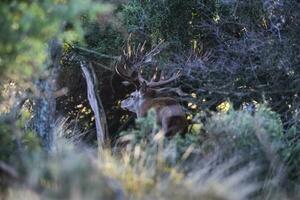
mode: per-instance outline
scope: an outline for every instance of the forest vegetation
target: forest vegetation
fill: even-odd
[[[136,0],[1,0],[0,6],[0,199],[92,199],[115,200],[158,199],[245,200],[295,200],[300,199],[300,1],[296,0]],[[137,110],[143,100],[154,104],[154,109]],[[134,98],[143,98],[133,104],[136,113],[127,108]],[[175,114],[177,122],[170,123]]]

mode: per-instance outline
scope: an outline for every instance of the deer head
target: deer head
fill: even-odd
[[[145,80],[142,76],[140,71],[136,73],[138,74],[136,79],[132,79],[131,82],[135,83],[135,85],[137,89],[129,95],[130,96],[121,102],[121,107],[130,111],[137,113],[138,117],[139,117],[143,114],[139,114],[145,112],[141,111],[139,106],[146,101],[153,99],[157,100],[159,98],[163,97],[167,97],[169,93],[173,91],[172,88],[165,88],[164,86],[176,80],[180,75],[179,71],[168,79],[161,79],[161,78],[157,81],[153,81],[156,79],[154,78],[150,81]]]
[[[136,113],[137,117],[145,117],[147,113],[150,109],[154,109],[156,114],[156,122],[161,126],[163,133],[167,136],[173,135],[177,133],[185,133],[187,129],[187,122],[184,111],[183,107],[178,103],[176,99],[167,95],[173,89],[164,87],[174,81],[180,77],[180,73],[179,71],[166,78],[164,72],[160,72],[156,66],[154,69],[154,73],[150,81],[146,80],[142,75],[142,72],[145,61],[153,61],[152,57],[153,53],[148,53],[143,56],[139,56],[135,55],[134,58],[139,58],[139,60],[135,60],[135,63],[130,63],[128,58],[124,65],[117,65],[115,69],[118,74],[125,79],[135,85],[136,90],[130,94],[128,98],[127,98],[121,102],[121,107],[132,112]],[[134,52],[141,52],[139,49]],[[153,50],[149,52],[154,52]]]

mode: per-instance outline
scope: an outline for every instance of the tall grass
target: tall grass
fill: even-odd
[[[169,139],[163,137],[160,132],[156,132],[153,114],[149,114],[147,118],[137,121],[136,129],[124,132],[118,143],[114,148],[106,150],[100,154],[94,149],[79,142],[65,137],[65,133],[70,133],[68,126],[64,120],[57,123],[55,146],[51,154],[45,154],[42,150],[24,153],[20,166],[14,166],[18,171],[18,177],[7,184],[7,188],[2,194],[2,199],[145,199],[199,199],[216,200],[225,199],[229,200],[256,199],[298,199],[292,189],[284,186],[292,185],[287,177],[288,168],[282,160],[281,152],[285,144],[280,144],[283,140],[280,119],[271,111],[263,107],[258,109],[254,115],[245,111],[231,111],[221,114],[213,114],[209,121],[203,125],[203,130],[188,134],[186,138],[176,137]],[[294,188],[298,185],[294,181]]]

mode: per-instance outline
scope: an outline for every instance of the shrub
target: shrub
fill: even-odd
[[[245,148],[246,151],[252,150],[255,151],[259,145],[260,141],[259,140],[260,134],[266,134],[266,139],[269,140],[264,142],[277,143],[283,140],[283,129],[281,121],[279,115],[267,108],[263,106],[259,106],[253,115],[245,110],[235,111],[231,110],[227,113],[221,113],[213,115],[209,122],[205,126],[205,130],[217,141],[219,140],[220,144],[224,145],[223,142],[229,142],[224,146],[235,149],[241,149]]]
[[[176,0],[158,1],[160,0],[151,1],[147,1],[133,0],[123,7],[122,13],[124,17],[125,24],[129,32],[137,33],[137,35],[142,35],[142,38],[149,40],[155,44],[156,43],[161,40],[165,40],[174,44],[175,47],[179,48],[189,48],[191,45],[191,39],[193,39],[192,25],[193,24],[189,23],[193,21],[193,14],[197,6],[197,2],[194,0],[180,1]]]
[[[254,114],[250,113],[246,110],[234,111],[232,110],[227,113],[219,113],[212,116],[207,123],[204,128],[207,132],[209,139],[205,142],[207,146],[218,149],[222,149],[222,153],[225,157],[233,153],[238,152],[245,155],[247,159],[253,159],[260,160],[265,163],[271,168],[273,168],[273,176],[283,176],[278,179],[285,179],[281,181],[288,181],[291,187],[294,185],[293,181],[297,180],[299,177],[297,170],[299,170],[299,160],[294,157],[299,154],[299,150],[296,144],[291,144],[291,140],[288,139],[288,135],[284,133],[283,125],[279,115],[263,105],[259,105]],[[295,130],[290,130],[292,135],[293,134]]]

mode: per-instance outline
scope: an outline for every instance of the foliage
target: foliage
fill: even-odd
[[[195,30],[199,32],[200,39],[195,41],[195,48],[190,52],[179,55],[177,53],[175,58],[171,57],[172,61],[168,65],[177,66],[181,66],[186,75],[181,81],[181,88],[189,93],[194,92],[198,98],[191,99],[197,106],[203,109],[216,110],[217,106],[223,102],[229,100],[232,102],[234,108],[241,108],[248,104],[262,103],[266,101],[273,110],[279,113],[285,127],[291,126],[294,122],[292,119],[293,114],[299,107],[299,96],[297,95],[299,74],[299,59],[296,52],[299,52],[299,42],[295,40],[294,30],[299,30],[299,24],[296,19],[299,17],[297,10],[300,6],[298,2],[294,1],[285,2],[279,1],[254,1],[220,1],[218,5],[218,20],[211,17],[203,17],[204,13],[211,13],[216,9],[208,4],[200,4],[197,11],[201,20],[196,22]]]
[[[214,140],[220,140],[221,145],[223,142],[221,141],[230,142],[232,145],[226,144],[222,144],[225,146],[236,149],[243,149],[243,148],[247,151],[255,151],[259,141],[260,134],[266,134],[266,142],[275,143],[275,145],[281,145],[276,143],[283,142],[283,129],[281,121],[279,115],[271,111],[270,109],[263,106],[259,106],[253,115],[248,112],[243,110],[239,111],[234,111],[232,110],[227,113],[222,113],[214,115],[207,123],[205,126],[205,130],[215,138]]]
[[[187,47],[191,46],[191,39],[193,38],[192,25],[194,11],[197,5],[197,1],[193,0],[182,1],[174,0],[161,1],[157,0],[153,1],[147,1],[133,0],[123,7],[123,12],[125,24],[129,32],[137,33],[144,36],[144,39],[150,40],[151,42],[156,43],[161,40],[165,40],[170,42],[175,43],[175,46],[180,47],[182,46]]]
[[[11,115],[8,109],[14,107],[12,102],[3,107],[6,113],[0,113],[0,176],[1,192],[9,199],[46,199],[238,199],[297,199],[300,178],[299,111],[299,50],[299,13],[300,3],[296,0],[285,1],[275,0],[251,0],[247,1],[223,0],[164,0],[128,0],[116,9],[97,1],[60,0],[34,1],[15,0],[0,2],[1,25],[0,36],[0,78],[9,77],[21,84],[24,77],[36,76],[43,66],[47,66],[45,44],[55,36],[65,43],[61,69],[58,81],[59,88],[68,88],[68,96],[58,96],[57,101],[57,114],[67,117],[63,124],[54,124],[56,133],[53,152],[42,152],[40,139],[26,126],[32,115],[29,102],[29,109]],[[170,46],[161,53],[156,63],[170,73],[180,67],[183,75],[177,86],[188,94],[180,99],[187,108],[191,123],[190,132],[184,137],[165,138],[159,130],[153,111],[145,118],[137,119],[134,124],[133,115],[120,109],[120,101],[134,89],[120,84],[123,80],[114,73],[114,65],[122,53],[129,33],[133,45],[147,41],[146,50],[164,39]],[[99,82],[100,94],[106,111],[113,146],[97,153],[93,146],[94,128],[93,115],[87,102],[86,89],[78,63],[82,57],[93,63]],[[1,98],[5,100],[12,98],[1,90]],[[16,89],[14,95],[24,94]]]
[[[92,120],[93,115],[87,101],[86,92],[86,85],[80,69],[79,62],[82,55],[87,60],[92,62],[99,84],[98,86],[100,95],[106,112],[107,118],[110,122],[108,125],[112,137],[117,133],[121,123],[121,119],[125,112],[117,107],[117,101],[129,91],[124,87],[120,86],[120,81],[121,79],[114,74],[114,66],[117,55],[121,53],[124,40],[124,33],[118,23],[118,19],[113,15],[111,11],[98,16],[98,20],[84,20],[83,24],[84,36],[84,49],[81,45],[74,43],[74,49],[72,49],[67,46],[62,61],[62,68],[59,75],[58,84],[60,88],[68,88],[68,95],[58,98],[58,112],[63,113],[68,116],[70,120],[76,120],[76,125],[80,127],[81,130],[88,131],[89,135],[93,135],[94,124]],[[115,23],[109,23],[107,17]],[[86,139],[89,141],[91,137]]]
[[[66,42],[77,41],[82,41],[82,31],[80,19],[84,15],[88,17],[95,18],[96,13],[109,9],[109,7],[102,4],[90,1],[66,0],[68,1],[54,1],[50,0],[41,2],[35,1],[29,1],[16,0],[12,1],[1,1],[0,6],[1,21],[0,42],[1,46],[0,55],[0,74],[2,77],[4,68],[15,76],[19,77],[25,75],[26,78],[31,75],[42,67],[46,58],[46,42],[55,37]],[[64,25],[71,24],[73,29],[64,28]]]
[[[210,117],[206,116],[207,120],[203,125],[203,129],[200,129],[198,133],[188,133],[184,138],[177,136],[172,139],[162,139],[155,124],[155,120],[154,113],[150,112],[147,118],[139,119],[136,124],[138,128],[123,133],[125,139],[130,139],[130,144],[138,145],[142,152],[155,152],[158,148],[156,145],[152,146],[156,140],[162,141],[165,155],[165,160],[172,164],[179,162],[182,157],[187,157],[187,152],[193,150],[188,154],[191,158],[195,157],[194,152],[198,152],[197,156],[203,156],[215,154],[221,154],[222,159],[234,157],[234,155],[246,155],[243,160],[250,160],[254,159],[271,164],[277,163],[277,165],[286,165],[286,172],[291,180],[300,179],[295,170],[299,168],[299,161],[295,158],[299,153],[298,147],[296,143],[292,144],[288,138],[289,136],[284,134],[283,125],[279,115],[264,105],[258,105],[254,114],[246,110],[231,110],[225,113],[215,113]],[[295,130],[290,130],[292,134],[296,134]]]
[[[147,118],[138,121],[136,129],[127,132],[119,142],[126,142],[126,148],[115,146],[113,153],[108,149],[96,157],[93,150],[86,146],[74,145],[70,139],[63,138],[68,131],[68,125],[63,123],[57,124],[55,145],[55,149],[49,157],[40,151],[36,151],[25,153],[20,164],[26,175],[23,178],[27,186],[9,188],[8,199],[16,199],[20,192],[25,195],[43,198],[58,198],[71,199],[75,197],[82,199],[96,199],[100,198],[111,199],[168,199],[172,198],[179,199],[193,199],[197,198],[212,199],[275,199],[273,198],[284,199],[288,193],[277,184],[279,175],[276,170],[283,164],[281,160],[273,166],[273,161],[280,153],[285,146],[277,146],[278,143],[284,142],[280,120],[276,114],[264,106],[261,106],[254,115],[244,111],[232,111],[222,114],[213,113],[211,119],[205,126],[205,132],[187,134],[186,138],[177,137],[173,138],[165,138],[157,132],[153,113],[149,114]],[[264,135],[265,142],[257,138],[258,134]],[[265,144],[268,144],[267,148],[273,153],[272,157],[267,153]],[[204,151],[208,142],[214,147]],[[262,162],[264,157],[270,159],[268,164]],[[207,135],[205,140],[201,140],[203,133]],[[248,124],[256,122],[257,126],[252,126]],[[287,185],[292,192],[289,180]],[[127,136],[133,133],[131,137]],[[274,172],[270,174],[270,170]]]
[[[27,163],[28,170],[35,173],[29,173],[28,180],[31,185],[30,187],[41,187],[40,196],[53,199],[72,199],[75,197],[81,199],[114,199],[116,195],[112,185],[113,181],[105,177],[91,162],[84,154],[75,154],[74,149],[69,145],[68,149],[61,149],[50,158],[46,159],[43,154],[35,155],[35,159],[30,160]],[[40,163],[41,159],[45,162]],[[101,192],[98,192],[100,188]]]
[[[298,181],[300,176],[299,172],[300,152],[299,133],[300,129],[299,128],[299,124],[297,123],[289,129],[288,130],[285,136],[286,146],[286,148],[282,150],[282,155],[284,160],[290,168],[290,172],[289,174],[291,179],[298,179]],[[298,122],[299,122],[299,120],[298,118]]]
[[[0,115],[0,139],[1,137],[0,144],[0,157],[1,161],[7,162],[11,164],[15,162],[19,162],[22,154],[26,152],[26,153],[40,150],[40,145],[39,140],[34,133],[28,130],[24,131],[25,128],[24,125],[28,120],[28,116],[24,110],[21,114],[20,120],[12,121],[4,115]]]
[[[126,31],[132,33],[130,42],[134,45],[147,41],[146,48],[150,48],[163,38],[170,46],[158,56],[157,66],[171,72],[178,68],[182,70],[183,75],[177,86],[187,93],[194,96],[190,98],[183,98],[184,105],[189,106],[189,114],[196,115],[200,109],[216,111],[218,106],[229,99],[235,109],[241,108],[248,104],[262,103],[267,102],[271,109],[279,114],[283,122],[284,129],[291,127],[296,122],[292,120],[293,113],[299,108],[298,82],[299,78],[299,60],[298,56],[299,46],[296,33],[299,28],[298,11],[299,4],[296,0],[287,2],[268,0],[234,1],[149,1],[131,0],[109,15],[115,22],[110,24],[105,20],[85,23],[85,38],[88,48],[98,53],[104,53],[108,55],[120,55],[127,36]],[[85,52],[84,56],[95,63],[99,83],[100,93],[106,108],[108,117],[112,123],[109,130],[114,135],[128,118],[128,113],[120,111],[118,102],[124,98],[132,88],[121,85],[121,79],[111,71],[115,63],[115,59],[108,59],[91,53]],[[70,83],[76,82],[79,84],[63,84],[70,89],[70,95],[74,99],[85,96],[84,86],[81,82],[80,73],[75,68],[68,68],[61,74],[74,78]],[[62,103],[69,104],[63,112],[68,113],[74,111],[74,107],[81,104],[82,100],[72,102],[63,98]],[[71,62],[70,66],[76,66],[75,62]],[[66,80],[63,75],[60,80]]]
[[[1,160],[11,160],[11,158],[9,158],[13,155],[16,155],[16,153],[15,151],[17,150],[16,146],[16,142],[14,141],[14,137],[11,136],[11,132],[10,128],[7,124],[1,123],[1,133],[0,131],[1,137]]]

